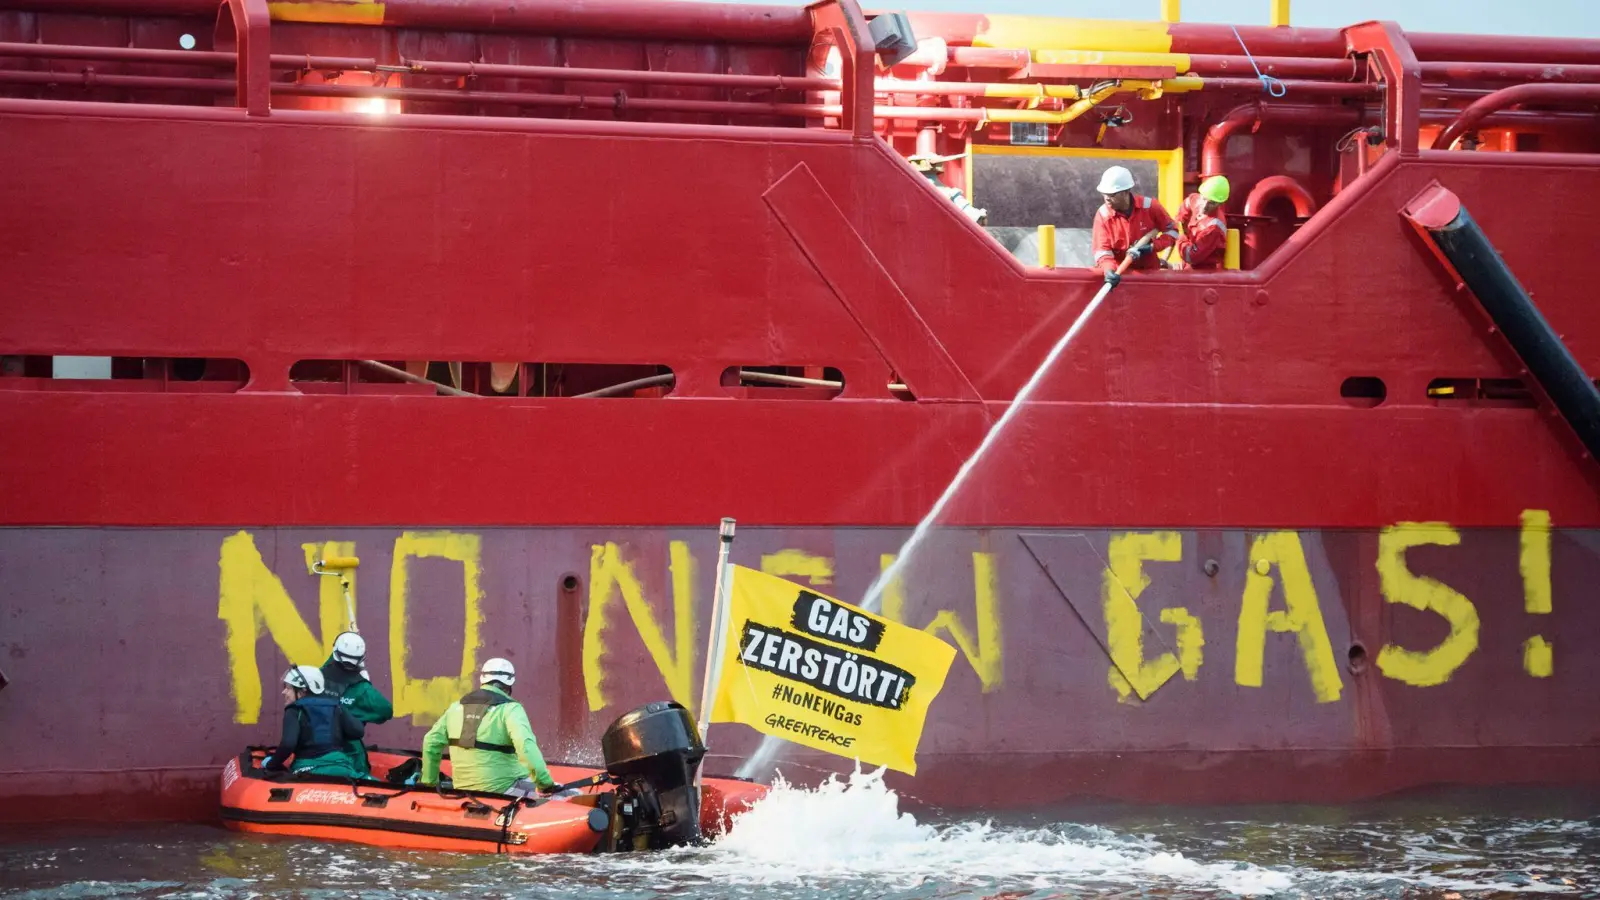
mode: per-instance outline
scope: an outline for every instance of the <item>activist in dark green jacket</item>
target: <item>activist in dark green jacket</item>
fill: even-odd
[[[321,668],[328,695],[338,698],[345,711],[362,724],[383,724],[393,717],[393,704],[371,684],[364,666],[365,641],[358,633],[345,632],[335,640],[333,652]],[[345,751],[358,777],[369,777],[370,771],[365,746],[360,739],[345,744]]]
[[[531,789],[517,782],[530,777],[537,787],[548,791],[556,786],[543,758],[524,708],[509,695],[515,674],[508,660],[496,658],[484,664],[480,677],[482,687],[452,704],[425,735],[422,746],[422,771],[418,781],[425,785],[437,784],[443,756],[447,747],[452,768],[452,781],[455,789],[508,793],[526,793]]]
[[[299,666],[288,669],[283,680],[283,694],[286,704],[280,742],[262,763],[267,771],[291,771],[296,774],[350,778],[357,776],[343,747],[351,741],[359,744],[364,732],[364,725],[355,719],[331,696],[325,693],[324,679],[318,669],[308,666]],[[287,763],[291,756],[294,761],[292,767]]]

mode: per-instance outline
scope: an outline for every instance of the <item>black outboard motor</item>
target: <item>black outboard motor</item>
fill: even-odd
[[[694,777],[706,751],[687,708],[676,702],[652,702],[622,715],[603,733],[602,748],[606,769],[616,787],[610,798],[610,823],[598,849],[605,851],[653,850],[700,841],[700,800]]]

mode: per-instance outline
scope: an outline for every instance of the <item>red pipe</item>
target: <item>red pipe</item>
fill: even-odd
[[[158,64],[206,66],[234,68],[237,62],[237,53],[216,51],[191,51],[150,48],[0,42],[0,57],[36,58]],[[287,54],[275,54],[270,57],[273,68],[294,70],[303,69],[317,69],[361,71],[373,71],[378,65],[376,59],[315,56]]]
[[[1598,118],[1592,114],[1570,112],[1515,110],[1492,113],[1480,120],[1475,127],[1479,129],[1502,129],[1525,132],[1570,134],[1576,132],[1595,133]],[[1441,108],[1421,110],[1421,123],[1429,125],[1447,125],[1455,120],[1462,110]]]
[[[1237,36],[1229,25],[1193,23],[1173,23],[1167,26],[1171,40],[1170,53],[1243,55],[1246,47],[1250,54],[1256,56],[1341,58],[1346,56],[1346,43],[1341,31],[1336,29],[1256,26],[1239,26]]]
[[[384,71],[406,74],[499,78],[543,79],[570,82],[623,83],[808,91],[840,91],[839,81],[823,78],[543,66],[423,60],[406,60],[400,66],[384,67]],[[113,62],[234,67],[235,53],[98,46],[14,43],[0,42],[0,56],[104,61]],[[273,68],[287,70],[313,69],[373,72],[380,67],[375,59],[274,54],[271,58]],[[984,96],[983,84],[967,82],[877,80],[878,93]],[[1321,96],[1365,96],[1377,88],[1357,83],[1289,81],[1285,86],[1300,93]],[[1205,87],[1217,90],[1260,90],[1260,83],[1255,78],[1205,78]],[[1314,63],[1323,70],[1353,68],[1349,61],[1287,60]],[[1225,62],[1229,57],[1210,57]]]
[[[948,58],[951,65],[966,67],[999,68],[1015,70],[1029,66],[1031,59],[1029,52],[1024,49],[1010,49],[967,47],[948,47]]]
[[[1356,80],[1360,71],[1354,59],[1329,59],[1286,57],[1258,57],[1254,61],[1263,74],[1280,78],[1307,78],[1338,81]],[[1204,76],[1233,76],[1254,78],[1255,70],[1246,56],[1238,55],[1192,54],[1189,61],[1189,73]]]
[[[1520,85],[1497,91],[1472,103],[1435,139],[1431,149],[1438,150],[1448,149],[1458,138],[1491,114],[1521,103],[1542,101],[1557,102],[1587,101],[1600,103],[1600,85],[1582,84],[1555,84],[1545,83]]]
[[[1405,35],[1418,59],[1439,60],[1453,60],[1551,64],[1600,64],[1600,40],[1536,37],[1453,34],[1445,33],[1419,33]]]
[[[1276,175],[1265,178],[1258,182],[1247,197],[1243,210],[1244,216],[1260,216],[1266,203],[1280,197],[1286,197],[1293,202],[1296,216],[1303,219],[1311,217],[1317,207],[1315,201],[1307,189],[1291,176],[1283,175]]]
[[[403,62],[403,67],[411,74],[546,79],[565,81],[652,84],[738,88],[761,88],[781,90],[839,91],[842,86],[837,79],[790,77],[778,75],[746,75],[694,72],[685,72],[495,64],[417,60]]]
[[[280,82],[270,85],[275,95],[351,98],[373,98],[546,108],[610,110],[619,114],[628,110],[822,118],[841,115],[840,106],[726,101],[705,101],[668,98],[639,98],[611,95],[584,95],[473,91],[446,89],[389,88],[333,84],[313,84]],[[47,72],[0,70],[0,83],[162,90],[204,91],[222,94],[233,92],[237,84],[233,80],[152,76],[105,75],[83,72]],[[915,114],[921,111],[908,108],[905,113]],[[896,108],[886,108],[886,112],[903,112]]]
[[[284,4],[295,9],[295,20],[340,24],[379,24],[390,27],[469,31],[518,31],[549,35],[586,35],[612,38],[804,45],[813,34],[810,10],[798,5],[792,7],[698,2],[647,2],[643,0],[519,0],[515,2],[484,2],[480,0],[385,0],[369,5],[381,13],[381,22],[348,13],[352,4],[338,3]],[[164,14],[213,18],[218,8],[217,0],[0,0],[0,8],[58,12],[73,11],[147,18]]]
[[[741,75],[731,74],[468,63],[415,60],[398,67],[385,67],[385,71],[402,71],[414,74],[548,79],[583,82],[634,83],[735,88],[759,88],[805,90],[840,90],[838,80],[761,75]],[[192,51],[140,48],[14,43],[0,43],[0,56],[183,65],[235,66],[237,54],[213,51]],[[314,69],[375,72],[380,66],[375,59],[276,54],[270,58],[274,68],[295,70]]]
[[[85,72],[56,72],[0,69],[0,83],[92,88],[113,88],[198,91],[223,94],[237,91],[237,83],[231,79],[160,76],[134,76]]]
[[[1362,117],[1361,111],[1350,107],[1336,106],[1288,106],[1264,103],[1258,101],[1239,106],[1228,112],[1207,130],[1202,149],[1202,177],[1223,174],[1226,143],[1233,134],[1248,125],[1254,130],[1267,121],[1315,126],[1320,125],[1357,125]]]
[[[691,100],[671,98],[630,97],[620,92],[615,95],[586,95],[475,91],[448,89],[388,88],[368,86],[277,82],[271,85],[274,95],[350,98],[372,98],[545,108],[609,110],[619,114],[627,111],[680,112],[731,115],[780,116],[813,119],[842,116],[840,105]],[[224,94],[237,89],[233,80],[155,76],[105,75],[87,72],[43,72],[0,69],[0,83],[136,89],[203,91]],[[993,117],[994,109],[884,106],[873,108],[874,118],[931,121],[980,122]]]
[[[1435,62],[1420,63],[1421,74],[1425,78],[1447,82],[1480,81],[1574,83],[1600,82],[1600,65],[1560,65],[1517,63],[1485,63],[1465,61]]]
[[[274,92],[291,95],[349,98],[380,98],[419,101],[455,102],[528,107],[606,110],[619,114],[629,111],[712,113],[733,115],[784,116],[815,118],[839,114],[839,107],[834,106],[832,112],[820,105],[665,98],[631,97],[620,91],[613,95],[590,95],[473,91],[450,89],[382,88],[333,84],[274,84]]]
[[[1287,97],[1366,97],[1382,94],[1383,86],[1373,83],[1307,81],[1280,81],[1287,91]],[[1204,90],[1253,92],[1260,93],[1264,89],[1262,84],[1257,78],[1215,78],[1207,77],[1202,79]]]
[[[682,140],[781,141],[843,146],[854,141],[850,134],[834,129],[561,119],[557,118],[418,114],[380,118],[356,112],[279,109],[272,111],[272,120],[284,124],[347,127],[397,127],[458,131],[585,136],[608,135]],[[104,118],[241,124],[250,121],[246,110],[237,107],[140,104],[62,100],[40,100],[0,97],[0,115],[43,116],[91,116]]]

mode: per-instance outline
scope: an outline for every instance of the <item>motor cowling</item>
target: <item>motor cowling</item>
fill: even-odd
[[[695,723],[684,705],[662,700],[639,707],[620,716],[604,732],[601,743],[606,770],[616,787],[612,800],[611,825],[602,846],[609,850],[650,850],[697,842],[701,838],[699,800],[694,778],[706,751]]]

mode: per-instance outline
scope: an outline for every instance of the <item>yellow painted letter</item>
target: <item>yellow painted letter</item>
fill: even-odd
[[[591,555],[589,608],[585,626],[582,658],[588,703],[591,710],[599,711],[608,705],[604,692],[604,670],[602,659],[606,652],[603,636],[606,625],[606,612],[615,594],[619,592],[641,639],[660,672],[673,699],[689,708],[694,709],[695,618],[691,588],[695,563],[685,542],[673,541],[670,546],[674,615],[674,648],[668,646],[631,564],[624,559],[617,544],[592,545]]]
[[[815,555],[802,550],[785,549],[773,554],[764,554],[761,558],[761,570],[765,573],[785,578],[804,577],[814,586],[827,586],[831,584],[834,570],[834,562],[830,557]]]
[[[998,611],[995,558],[994,553],[972,552],[973,563],[976,636],[963,622],[955,610],[941,609],[922,630],[931,634],[947,632],[966,658],[980,681],[982,692],[989,693],[1002,684],[1004,664],[1002,629]],[[882,617],[905,624],[905,600],[899,578],[884,586],[882,594]],[[880,557],[880,570],[886,570],[894,563],[895,555],[883,553]]]
[[[481,538],[475,534],[438,531],[434,532],[404,532],[395,540],[391,570],[389,633],[395,716],[410,715],[415,725],[431,724],[457,699],[476,685],[477,653],[481,647]],[[415,679],[408,674],[408,561],[412,558],[444,558],[462,564],[465,612],[461,665],[459,674]]]
[[[1524,586],[1526,612],[1533,614],[1549,614],[1552,609],[1551,568],[1551,521],[1549,512],[1541,510],[1525,510],[1521,515],[1519,566]]]
[[[1454,546],[1460,543],[1460,533],[1445,523],[1399,523],[1380,532],[1377,565],[1382,593],[1388,602],[1405,604],[1420,610],[1431,610],[1447,620],[1451,632],[1437,647],[1426,651],[1414,651],[1392,644],[1385,645],[1376,657],[1376,666],[1387,676],[1414,686],[1441,685],[1469,658],[1478,645],[1479,620],[1474,605],[1467,597],[1436,580],[1409,572],[1404,555],[1410,547],[1431,545]]]
[[[1145,660],[1143,642],[1143,617],[1136,601],[1151,582],[1143,567],[1145,561],[1178,562],[1182,557],[1181,535],[1174,530],[1148,533],[1124,533],[1113,535],[1108,547],[1108,565],[1103,576],[1103,605],[1109,651],[1112,661],[1108,674],[1109,681],[1124,699],[1132,691],[1144,700],[1181,669],[1188,681],[1196,678],[1202,660],[1203,634],[1199,621],[1183,607],[1165,608],[1160,615],[1161,621],[1177,626],[1178,656],[1168,651],[1150,660]]]
[[[324,640],[319,641],[299,614],[284,586],[264,561],[251,534],[242,530],[222,541],[219,563],[219,616],[226,624],[226,638],[232,689],[235,704],[234,721],[243,724],[258,723],[262,699],[262,686],[255,646],[263,625],[291,665],[320,665],[345,621],[345,607],[337,579],[323,578],[318,612]],[[309,563],[314,554],[353,555],[355,544],[348,542],[303,545]]]
[[[1297,532],[1273,532],[1255,536],[1250,553],[1250,562],[1238,624],[1235,672],[1235,683],[1249,687],[1261,687],[1266,631],[1295,632],[1317,702],[1335,702],[1342,693],[1342,684],[1302,546]],[[1270,574],[1274,565],[1278,569],[1286,610],[1268,612],[1274,581]]]
[[[1523,580],[1526,612],[1537,615],[1549,614],[1552,610],[1551,565],[1551,520],[1547,510],[1525,510],[1521,517],[1519,567]],[[1527,673],[1536,677],[1549,677],[1553,672],[1553,649],[1549,641],[1539,634],[1525,641],[1524,668]]]

